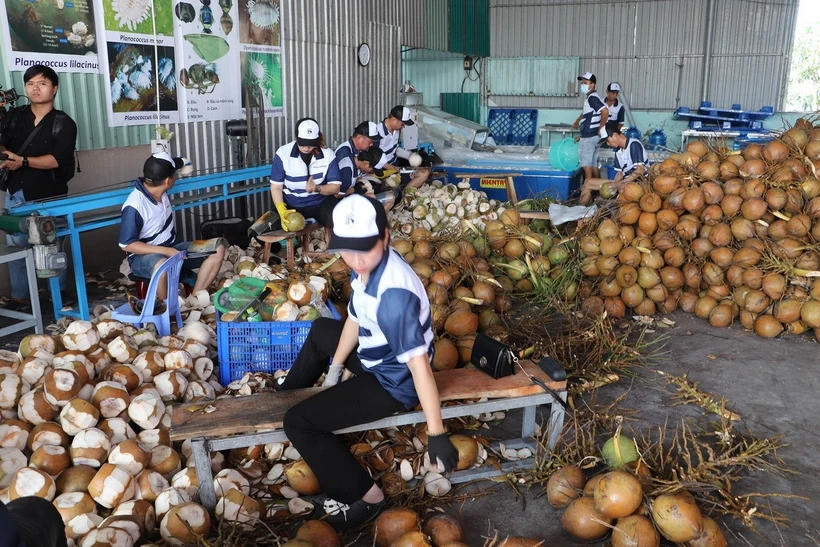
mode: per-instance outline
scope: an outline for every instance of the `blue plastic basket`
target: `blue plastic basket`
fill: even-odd
[[[490,128],[493,138],[497,145],[523,145],[534,146],[536,136],[538,113],[537,109],[505,109],[495,108],[489,110],[487,126]]]
[[[572,138],[568,137],[550,146],[549,153],[549,162],[554,168],[565,171],[573,171],[578,168],[580,163],[578,149],[578,143]]]
[[[246,372],[259,372],[272,373],[277,370],[289,369],[296,358],[307,337],[313,322],[309,321],[285,322],[224,322],[218,319],[217,324],[218,358],[219,362],[219,382],[224,385],[241,378]],[[341,319],[336,309],[331,303],[327,305],[335,319]]]

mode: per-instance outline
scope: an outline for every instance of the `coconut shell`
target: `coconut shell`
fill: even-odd
[[[588,541],[600,539],[607,535],[610,529],[606,524],[612,524],[614,520],[605,517],[596,512],[594,506],[594,499],[590,497],[582,497],[572,501],[567,508],[562,517],[561,522],[565,530],[575,538]]]
[[[703,530],[703,517],[692,496],[687,492],[683,491],[675,494],[666,494],[658,496],[655,500],[652,507],[652,518],[662,535],[672,542],[679,543],[690,541],[700,535]]]
[[[457,519],[450,515],[444,513],[437,514],[428,519],[425,523],[422,531],[430,538],[434,546],[438,547],[458,541],[464,540],[464,533]]]
[[[458,338],[471,334],[476,333],[478,328],[478,316],[467,310],[460,310],[451,314],[447,319],[444,326],[446,332],[451,335]]]
[[[564,466],[550,476],[547,485],[547,495],[550,505],[556,508],[561,508],[565,507],[573,500],[579,497],[583,488],[587,481],[585,474],[578,466]]]
[[[417,532],[420,528],[420,520],[416,512],[406,508],[391,508],[381,513],[374,523],[373,528],[374,542],[379,547],[390,547],[393,543],[404,535],[410,532]]]

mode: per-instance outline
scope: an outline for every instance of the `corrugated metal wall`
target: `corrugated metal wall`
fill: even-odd
[[[491,0],[492,57],[540,56],[580,56],[582,69],[597,73],[600,88],[616,79],[623,85],[632,108],[646,110],[675,108],[680,81],[680,106],[696,106],[700,103],[704,56],[707,0]],[[712,74],[709,97],[715,105],[728,106],[739,101],[745,108],[756,109],[765,105],[782,107],[799,0],[715,0]],[[502,106],[524,106],[546,108],[576,108],[579,98],[494,98]]]

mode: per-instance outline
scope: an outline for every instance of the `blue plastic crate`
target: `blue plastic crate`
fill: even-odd
[[[487,126],[490,128],[492,136],[497,145],[517,145],[534,146],[536,137],[538,113],[537,109],[505,109],[495,108],[489,110]]]
[[[240,378],[247,372],[259,372],[272,373],[277,370],[290,369],[307,337],[313,322],[309,321],[285,322],[224,322],[218,319],[217,324],[218,358],[219,362],[219,381],[223,386]],[[336,309],[331,303],[327,305],[336,320],[341,318]]]

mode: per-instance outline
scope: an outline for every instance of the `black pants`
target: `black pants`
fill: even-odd
[[[51,502],[39,497],[24,497],[10,501],[6,506],[16,526],[19,536],[28,547],[67,547],[67,542],[64,525],[60,515],[56,508]]]
[[[326,196],[323,201],[315,205],[304,207],[296,207],[295,210],[300,213],[306,218],[313,218],[320,224],[325,227],[332,227],[332,211],[339,200],[334,196]]]
[[[403,404],[391,396],[374,375],[364,370],[354,351],[345,364],[356,376],[327,389],[292,407],[284,416],[284,429],[289,439],[313,471],[326,494],[337,501],[348,504],[360,500],[375,482],[333,431],[383,418],[405,409]],[[335,351],[343,329],[343,323],[332,319],[322,318],[314,321],[306,341],[280,390],[311,387],[326,369]]]

